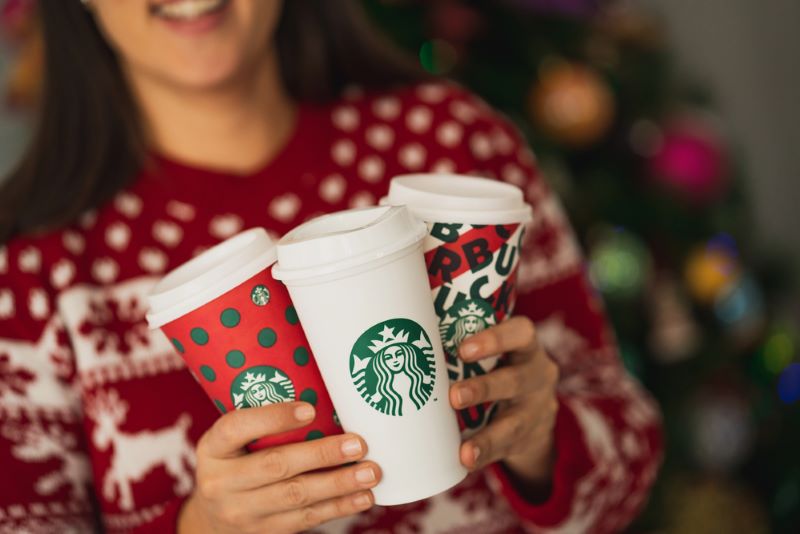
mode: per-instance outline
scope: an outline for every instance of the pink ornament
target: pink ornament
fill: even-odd
[[[35,11],[35,0],[6,0],[0,7],[0,30],[8,34],[13,39],[23,30]]]
[[[650,173],[654,180],[676,190],[693,201],[702,202],[710,201],[721,194],[727,184],[728,160],[725,148],[717,132],[709,125],[696,118],[690,118],[677,121],[669,125],[664,129],[661,141],[649,161]]]

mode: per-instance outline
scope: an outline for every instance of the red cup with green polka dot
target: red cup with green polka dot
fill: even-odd
[[[326,389],[285,286],[271,276],[275,259],[274,245],[263,229],[257,228],[245,232],[213,248],[168,274],[149,295],[150,311],[147,318],[151,328],[160,328],[183,359],[198,382],[221,412],[296,400],[307,401],[316,407],[316,420],[304,428],[257,440],[249,448],[254,449],[318,438],[342,432]]]

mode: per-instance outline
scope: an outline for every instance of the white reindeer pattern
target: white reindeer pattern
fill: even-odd
[[[193,484],[192,475],[196,460],[192,443],[188,435],[188,430],[193,422],[188,414],[181,414],[173,425],[156,431],[141,431],[133,434],[120,431],[119,427],[124,422],[128,407],[127,401],[121,400],[117,391],[112,389],[107,392],[100,391],[94,397],[87,400],[86,412],[96,423],[92,436],[93,443],[101,451],[113,446],[111,463],[104,476],[102,492],[107,501],[113,501],[116,494],[121,510],[131,510],[135,507],[130,483],[143,480],[145,476],[158,466],[163,465],[168,473],[175,479],[174,491],[178,495],[187,495],[191,491]]]
[[[70,498],[77,501],[84,501],[87,496],[87,486],[91,478],[89,462],[83,453],[77,449],[77,439],[72,433],[66,432],[56,423],[45,429],[40,423],[25,427],[18,425],[6,425],[3,429],[3,434],[16,443],[11,450],[13,457],[28,462],[44,462],[54,457],[62,461],[60,468],[40,477],[35,483],[34,488],[39,495],[51,495],[64,486],[70,486]]]

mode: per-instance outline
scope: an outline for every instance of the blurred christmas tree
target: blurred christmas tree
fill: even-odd
[[[631,531],[719,533],[795,532],[800,519],[800,365],[796,358],[798,335],[791,309],[792,280],[787,260],[757,241],[752,231],[745,176],[740,176],[736,153],[703,88],[676,78],[673,60],[658,22],[627,4],[596,0],[513,0],[486,2],[459,0],[363,0],[369,12],[392,39],[418,57],[425,70],[458,80],[514,120],[535,148],[541,169],[564,201],[589,257],[591,277],[605,298],[626,365],[660,401],[665,418],[669,450],[649,507]]]

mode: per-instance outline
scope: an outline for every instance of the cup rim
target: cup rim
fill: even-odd
[[[532,218],[532,207],[526,203],[521,189],[511,184],[491,179],[465,175],[438,173],[415,173],[395,176],[391,182],[388,194],[380,199],[380,205],[404,205],[417,217],[427,222],[439,222],[469,224],[508,224],[529,222]],[[453,194],[454,190],[464,194]]]
[[[379,210],[381,206],[369,208],[343,211],[321,216],[299,226],[284,236],[277,245],[278,261],[273,270],[273,277],[286,283],[310,282],[314,279],[326,278],[339,273],[343,276],[352,269],[396,255],[420,243],[427,234],[427,225],[407,213],[404,207],[387,206],[383,207],[383,212],[363,224],[357,224],[349,228],[335,229],[305,236],[303,232],[308,230],[311,225],[322,226],[327,222],[334,224],[339,220]],[[308,266],[286,266],[287,253],[295,249],[327,239],[359,233],[350,244],[343,241],[338,244],[353,253],[335,260]],[[384,223],[390,224],[392,219],[407,218],[398,222],[394,230],[401,234],[400,238],[392,244],[364,248],[359,251],[353,244],[357,242],[362,244],[377,239],[368,232]],[[293,252],[300,256],[302,252]]]
[[[274,263],[276,259],[276,247],[263,228],[257,227],[245,231],[215,246],[171,271],[157,283],[148,296],[148,311],[146,319],[151,329],[158,328],[220,296]]]

